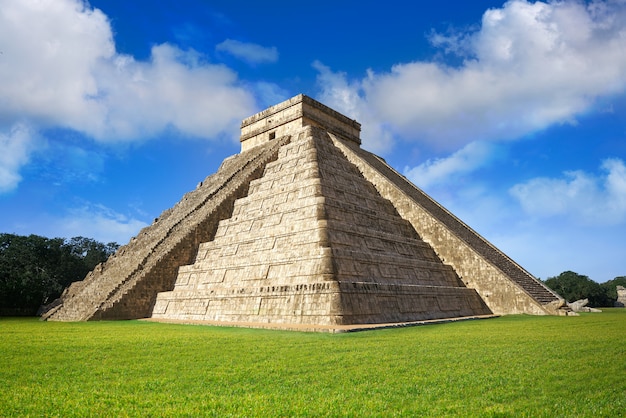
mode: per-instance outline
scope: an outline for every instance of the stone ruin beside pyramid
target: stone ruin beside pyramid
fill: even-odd
[[[565,301],[375,155],[360,148],[360,124],[306,96],[300,95],[243,120],[241,127],[241,152],[224,160],[217,172],[211,175],[102,264],[89,273],[83,281],[72,283],[42,317],[47,320],[62,321],[151,318],[155,320],[294,329],[337,331],[432,320],[512,314],[568,315]]]

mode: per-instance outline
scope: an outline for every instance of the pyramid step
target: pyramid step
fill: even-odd
[[[264,175],[251,183],[248,195],[235,202],[232,217],[221,221],[213,241],[201,244],[194,263],[180,268],[174,289],[158,295],[153,315],[159,318],[260,322],[271,321],[290,321],[296,323],[311,323],[341,316],[336,300],[341,297],[335,284],[357,280],[362,283],[394,285],[397,290],[405,286],[421,286],[436,295],[436,289],[463,289],[471,300],[479,299],[473,290],[465,288],[453,269],[440,261],[430,246],[421,240],[411,225],[399,215],[390,202],[380,196],[330,142],[322,130],[311,129],[280,149],[277,160],[267,165]],[[307,293],[307,289],[320,281],[329,282],[329,289],[317,295]],[[482,302],[475,305],[480,312],[487,310]],[[379,320],[387,320],[390,313],[381,313]],[[280,178],[275,175],[278,167],[282,170]],[[318,300],[313,305],[303,304],[307,301]],[[326,170],[326,164],[332,164],[332,170]],[[372,318],[373,313],[368,311],[365,316]],[[357,192],[344,193],[351,188]],[[275,317],[281,311],[282,318]]]
[[[152,317],[234,322],[316,324],[326,325],[398,322],[496,313],[521,312],[557,310],[559,297],[377,157],[360,149],[360,124],[307,97],[300,95],[244,120],[241,129],[242,152],[223,161],[217,172],[208,177],[104,263],[65,291],[59,303],[49,310],[50,319],[75,320]],[[484,301],[476,289],[486,293]]]
[[[164,269],[158,265],[173,263],[169,254],[177,249],[182,241],[187,240],[193,241],[203,234],[197,229],[204,223],[208,213],[220,210],[220,200],[214,198],[221,195],[223,201],[240,185],[247,186],[251,176],[277,155],[278,148],[289,141],[287,137],[266,145],[235,156],[221,166],[223,171],[210,176],[193,191],[186,194],[174,208],[165,212],[155,223],[145,228],[127,245],[122,247],[97,270],[92,272],[77,291],[63,300],[61,306],[50,316],[50,320],[81,320],[104,313],[96,313],[102,307],[110,307],[120,303],[136,286],[136,281],[174,269],[174,275],[176,266],[172,265]],[[131,317],[144,317],[149,315],[150,302],[145,302],[126,309],[124,315]],[[190,262],[196,250],[196,243],[186,250],[186,254],[183,258]],[[170,282],[173,286],[172,279],[157,278],[154,282],[160,284]],[[158,287],[152,291],[155,298],[157,290],[166,290]],[[113,310],[109,310],[111,315],[116,315]],[[204,234],[211,233],[209,228]]]
[[[362,149],[347,141],[343,141],[331,133],[332,142],[341,149],[343,153],[385,197],[395,201],[394,205],[403,210],[403,217],[407,217],[422,237],[440,246],[436,249],[438,254],[445,254],[446,258],[453,261],[464,276],[472,278],[472,270],[480,271],[486,268],[496,268],[501,280],[513,282],[525,293],[533,299],[527,301],[531,304],[545,305],[545,301],[556,302],[562,300],[509,258],[461,221],[385,163],[382,159]],[[468,253],[475,254],[476,263],[467,263],[466,258],[460,260],[450,251],[453,247],[457,252],[461,247],[466,248]],[[481,274],[477,274],[473,280],[479,280],[478,287],[494,290],[491,279],[483,279]],[[493,305],[497,312],[507,313],[507,305]],[[423,220],[427,220],[428,228],[422,225]],[[503,296],[502,301],[513,296]],[[441,240],[442,234],[447,238]],[[535,298],[541,296],[541,301]],[[536,286],[544,289],[540,291]]]

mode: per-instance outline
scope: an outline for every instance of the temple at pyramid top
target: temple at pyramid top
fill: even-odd
[[[243,120],[241,127],[241,152],[225,159],[217,170],[147,227],[81,281],[72,283],[58,300],[44,309],[43,319],[62,321],[147,318],[154,320],[321,331],[341,331],[440,320],[485,317],[508,314],[567,315],[571,313],[563,299],[390,166],[383,159],[361,148],[359,123],[306,96],[299,95]]]
[[[301,94],[243,120],[241,127],[241,148],[242,152],[279,137],[291,135],[305,126],[314,126],[323,128],[344,138],[360,144],[360,133],[361,125],[355,120],[349,118],[313,99],[305,95]]]

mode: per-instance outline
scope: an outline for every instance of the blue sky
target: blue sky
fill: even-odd
[[[361,122],[363,147],[384,157],[389,163],[536,276],[544,279],[570,269],[602,282],[626,273],[626,0],[541,2],[513,1],[375,1],[255,2],[183,0],[141,1],[93,0],[0,0],[0,232],[58,237],[84,236],[123,244],[217,168],[224,158],[239,151],[239,124],[245,117],[302,92]]]

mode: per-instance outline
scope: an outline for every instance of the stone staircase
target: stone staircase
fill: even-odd
[[[241,138],[242,152],[225,160],[215,174],[211,175],[102,264],[64,291],[63,295],[44,310],[43,319],[65,321],[144,318],[254,325],[281,324],[327,327],[350,325],[403,323],[442,318],[479,317],[508,314],[569,315],[564,300],[375,155],[360,148],[360,124],[305,96],[298,96],[243,120]]]
[[[72,283],[58,300],[52,303],[42,315],[42,319],[62,321],[77,321],[97,319],[124,319],[149,317],[157,292],[173,288],[178,266],[193,262],[199,243],[211,240],[219,221],[229,217],[235,200],[246,195],[250,181],[261,176],[266,164],[275,159],[279,148],[289,141],[289,137],[284,137],[226,159],[215,174],[208,177],[193,191],[186,194],[177,205],[161,214],[152,225],[145,228],[125,246],[119,248],[115,254],[88,274],[83,281]]]
[[[278,159],[267,165],[263,176],[251,182],[248,195],[236,201],[231,217],[220,222],[213,241],[203,243],[193,264],[181,267],[173,290],[158,294],[152,318],[162,320],[217,322],[221,323],[337,325],[417,321],[427,319],[487,315],[492,313],[474,289],[467,288],[450,265],[444,264],[431,247],[420,238],[411,224],[400,216],[390,201],[382,197],[333,144],[325,130],[309,126],[293,134],[293,140],[279,151]]]
[[[414,321],[428,319],[462,316],[488,315],[492,313],[480,298],[474,289],[469,289],[451,266],[443,262],[430,245],[425,242],[410,222],[402,218],[391,201],[383,197],[377,190],[332,142],[329,134],[325,134],[317,143],[320,176],[322,180],[329,245],[332,249],[335,269],[335,278],[340,284],[344,324],[353,324]]]
[[[346,152],[352,156],[351,160],[360,159],[360,165],[365,164],[376,173],[389,181],[411,200],[422,208],[453,234],[457,237],[481,257],[501,272],[503,277],[507,278],[546,310],[561,315],[567,315],[567,307],[563,299],[477,233],[396,171],[379,157],[347,142],[341,141],[334,136],[335,141]]]
[[[464,223],[411,183],[376,156],[361,149],[361,155],[373,166],[387,176],[395,178],[395,183],[401,187],[403,191],[411,197],[458,236],[468,243],[471,247],[496,266],[536,300],[543,304],[554,302],[560,299],[556,294],[536,279],[529,273]]]

